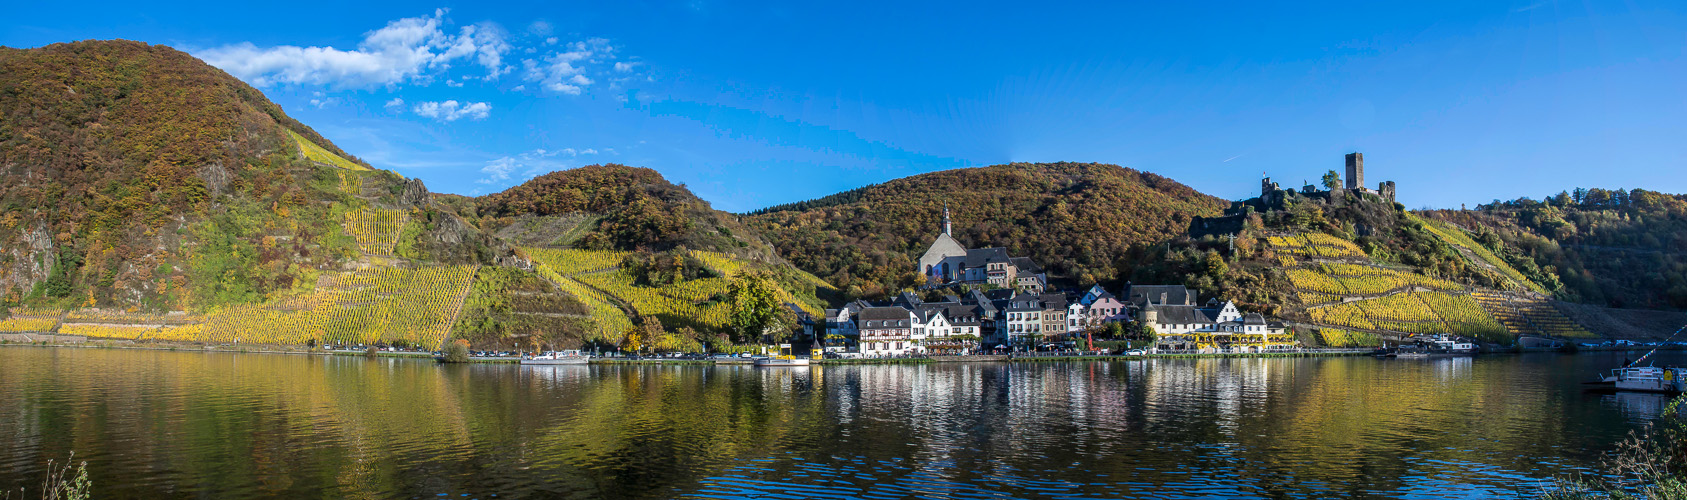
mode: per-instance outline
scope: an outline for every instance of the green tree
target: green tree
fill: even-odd
[[[1334,189],[1341,186],[1341,181],[1340,174],[1334,170],[1328,170],[1322,177],[1322,186],[1328,189]]]
[[[737,336],[735,342],[755,341],[765,333],[784,331],[792,322],[792,315],[779,299],[779,290],[769,277],[758,273],[747,273],[732,282],[729,289],[730,305],[730,323],[735,329]]]

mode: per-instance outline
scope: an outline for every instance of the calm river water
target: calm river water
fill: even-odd
[[[1617,363],[1623,354],[1488,356],[1474,359],[1378,360],[1367,358],[1167,360],[1025,364],[1000,363],[818,367],[793,369],[738,367],[436,365],[430,361],[284,355],[18,347],[0,347],[0,487],[34,486],[49,459],[87,459],[98,498],[766,498],[1475,497],[1512,496],[1538,488],[1544,478],[1587,468],[1631,430],[1655,417],[1666,401],[1658,396],[1585,394],[1578,382]]]

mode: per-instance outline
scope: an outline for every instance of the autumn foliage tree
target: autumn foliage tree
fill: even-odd
[[[779,299],[779,289],[768,277],[759,273],[746,273],[733,281],[729,289],[730,305],[730,322],[735,332],[734,342],[751,342],[759,340],[762,335],[771,334],[778,340],[788,333],[787,329],[794,321],[794,315]]]

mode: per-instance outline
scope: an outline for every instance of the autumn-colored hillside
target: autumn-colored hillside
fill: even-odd
[[[340,188],[352,184],[335,169],[317,169],[301,158],[303,141],[342,159],[351,157],[284,113],[255,89],[185,53],[167,47],[127,41],[87,41],[29,49],[0,48],[0,178],[0,204],[6,208],[0,219],[0,292],[7,301],[52,300],[68,305],[166,308],[257,300],[270,291],[288,288],[311,275],[309,271],[352,251],[350,239],[341,231],[334,201],[359,195]],[[402,178],[387,173],[354,176],[357,184],[404,186]]]
[[[871,296],[903,289],[917,280],[914,263],[941,231],[941,213],[946,203],[951,211],[954,237],[969,248],[1003,246],[1013,254],[1033,257],[1053,275],[1080,283],[1121,280],[1128,276],[1131,252],[1186,233],[1193,218],[1219,215],[1227,203],[1165,177],[1112,165],[1088,163],[1018,163],[988,167],[952,170],[907,177],[811,201],[765,209],[745,217],[792,263],[858,295]]]

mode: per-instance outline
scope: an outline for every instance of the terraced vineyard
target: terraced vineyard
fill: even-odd
[[[1308,259],[1314,258],[1337,259],[1368,259],[1367,255],[1356,245],[1343,239],[1320,233],[1304,233],[1290,236],[1268,236],[1268,243],[1280,254],[1285,254]]]
[[[392,255],[405,225],[409,219],[408,211],[371,208],[364,208],[346,213],[344,224],[347,233],[355,239],[361,252],[371,255]]]
[[[607,296],[575,280],[558,276],[552,273],[543,273],[556,282],[562,290],[571,294],[586,304],[596,325],[596,339],[603,340],[619,339],[622,334],[633,325],[629,316]]]
[[[1547,300],[1488,292],[1477,292],[1473,294],[1482,306],[1501,322],[1512,335],[1535,335],[1557,337],[1585,338],[1597,337],[1563,314]]]
[[[1545,289],[1525,277],[1501,258],[1485,247],[1471,239],[1463,230],[1442,221],[1412,217],[1424,224],[1425,228],[1449,244],[1462,249],[1475,256],[1485,267],[1496,270],[1507,279],[1510,289],[1529,290],[1540,293],[1546,293]]]
[[[314,290],[257,304],[229,306],[198,316],[175,314],[154,315],[79,309],[69,314],[58,333],[115,339],[288,344],[325,343],[373,343],[400,341],[437,350],[442,345],[456,317],[478,266],[439,266],[408,269],[389,267],[331,274]]]
[[[1391,332],[1408,335],[1422,335],[1448,333],[1502,342],[1511,340],[1513,332],[1492,315],[1461,284],[1403,270],[1377,265],[1350,243],[1328,235],[1314,233],[1268,237],[1268,243],[1286,263],[1299,263],[1284,272],[1313,323],[1335,327],[1338,332]]]
[[[634,277],[621,270],[620,264],[628,252],[530,248],[521,248],[522,253],[545,269],[540,272],[588,304],[604,338],[616,338],[631,323],[630,316],[649,316],[658,318],[671,328],[680,325],[701,329],[722,330],[728,328],[729,309],[724,300],[733,278],[746,271],[748,264],[724,254],[692,250],[692,255],[723,277],[695,279],[661,287],[639,286]],[[815,316],[823,314],[823,305],[816,300],[780,287],[781,301],[795,303]],[[802,272],[805,283],[830,287],[820,280]]]
[[[1377,336],[1371,333],[1330,328],[1321,328],[1318,333],[1325,346],[1334,347],[1373,347],[1382,345],[1382,340]]]
[[[45,332],[51,332],[57,327],[65,311],[54,309],[38,309],[21,307],[11,308],[9,317],[0,321],[0,333]]]
[[[356,171],[367,171],[371,169],[346,159],[321,147],[309,140],[290,130],[286,130],[287,134],[295,141],[304,157],[311,161],[325,165]]]

